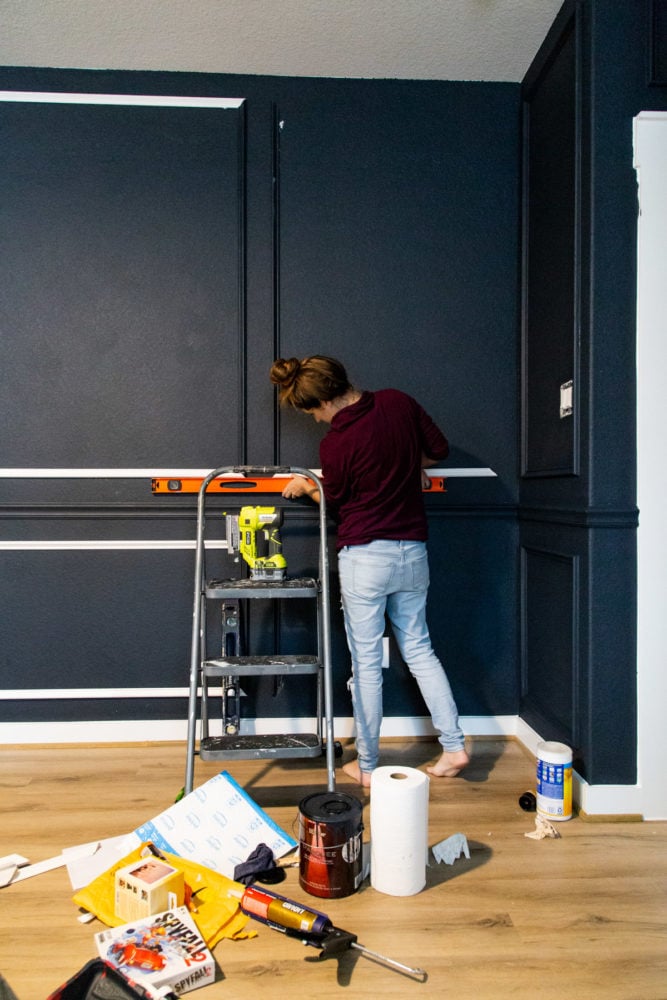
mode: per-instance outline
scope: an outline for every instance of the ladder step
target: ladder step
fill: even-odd
[[[240,597],[245,598],[275,598],[316,597],[319,592],[319,585],[316,579],[308,577],[306,578],[286,578],[282,580],[250,579],[252,578],[214,580],[208,581],[205,588],[205,597],[214,599]]]
[[[323,747],[322,741],[317,734],[305,733],[298,734],[240,735],[203,738],[200,742],[199,755],[201,760],[217,760],[233,758],[267,758],[312,757],[321,755]]]
[[[321,663],[317,656],[307,655],[283,655],[275,654],[260,656],[233,656],[207,659],[202,663],[203,674],[207,677],[263,675],[267,673],[281,675],[291,675],[314,674],[320,669]]]

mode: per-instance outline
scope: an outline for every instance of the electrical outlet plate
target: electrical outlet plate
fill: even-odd
[[[389,637],[385,636],[382,641],[383,643],[383,648],[382,669],[388,669],[390,664],[389,657]]]

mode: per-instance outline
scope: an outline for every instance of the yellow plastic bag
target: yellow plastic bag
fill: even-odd
[[[244,886],[211,869],[169,853],[160,851],[160,855],[172,866],[183,872],[185,881],[192,891],[193,897],[189,910],[210,950],[223,938],[238,940],[257,936],[254,930],[244,930],[250,919],[240,910],[238,899],[229,896],[229,889],[243,890]],[[78,906],[92,913],[108,926],[119,926],[125,922],[116,916],[114,907],[116,871],[146,856],[148,844],[142,844],[74,895],[73,900]]]

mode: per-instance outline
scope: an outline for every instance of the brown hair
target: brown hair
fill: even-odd
[[[296,358],[278,359],[274,362],[270,370],[270,381],[278,386],[280,402],[300,410],[317,409],[321,403],[330,401],[344,395],[352,388],[344,366],[337,360],[326,356],[314,355],[300,361]]]

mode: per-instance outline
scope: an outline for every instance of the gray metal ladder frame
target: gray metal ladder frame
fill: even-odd
[[[329,563],[327,537],[326,504],[322,482],[312,470],[296,466],[243,466],[234,465],[220,467],[211,471],[203,480],[198,493],[196,547],[188,714],[186,768],[184,792],[188,794],[193,790],[194,766],[196,751],[198,690],[202,671],[202,614],[205,601],[205,517],[207,489],[210,483],[218,477],[228,474],[252,477],[301,474],[316,483],[320,494],[319,513],[319,584],[321,592],[318,601],[318,644],[322,661],[324,708],[324,736],[327,772],[327,791],[335,791],[335,760],[329,581]],[[323,722],[318,717],[318,728]],[[206,682],[202,674],[202,686]]]

